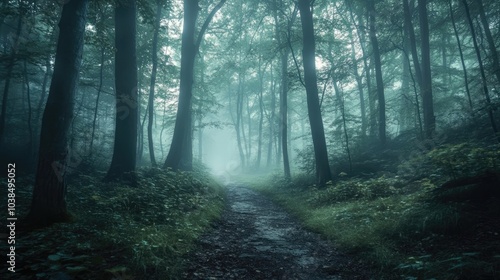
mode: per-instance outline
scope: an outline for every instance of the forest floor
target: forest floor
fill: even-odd
[[[329,242],[323,239],[318,235],[303,228],[298,221],[261,194],[248,188],[236,185],[228,185],[227,190],[227,205],[219,220],[214,225],[213,230],[201,236],[198,242],[198,249],[187,256],[187,268],[182,277],[184,279],[371,279],[369,271],[364,263],[339,251]]]

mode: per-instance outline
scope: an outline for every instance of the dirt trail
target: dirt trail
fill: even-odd
[[[370,279],[369,274],[360,263],[336,251],[329,242],[321,239],[318,235],[303,229],[297,221],[282,209],[255,191],[242,187],[233,185],[228,187],[227,192],[228,204],[222,215],[221,220],[215,225],[213,230],[201,237],[198,250],[189,256],[187,270],[182,277],[186,279],[305,279],[309,280],[318,279]]]

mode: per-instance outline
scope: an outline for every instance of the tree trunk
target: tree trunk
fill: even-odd
[[[410,43],[412,58],[415,70],[415,76],[416,76],[419,87],[421,87],[422,81],[422,74],[416,46],[416,42],[414,28],[411,20],[412,18],[412,12],[409,5],[408,0],[403,0],[403,7],[404,11],[405,25],[408,29],[408,33],[410,41]],[[413,9],[413,0],[412,3],[411,1]]]
[[[57,222],[69,221],[65,197],[66,193],[66,173],[70,167],[70,153],[68,145],[68,132],[73,117],[74,107],[74,100],[82,56],[87,6],[88,0],[71,0],[63,6],[62,14],[59,24],[60,29],[53,75],[46,107],[43,115],[39,154],[31,207],[27,220],[38,226],[45,226]]]
[[[192,91],[194,79],[194,66],[195,58],[204,34],[210,22],[215,14],[222,6],[226,0],[222,0],[212,9],[201,28],[196,41],[195,38],[196,20],[197,20],[199,8],[198,4],[200,0],[184,0],[184,23],[181,41],[181,64],[180,83],[178,107],[172,142],[170,149],[164,164],[164,168],[171,168],[174,170],[183,170],[188,171],[192,170]]]
[[[349,35],[351,46],[351,59],[353,63],[353,71],[355,78],[358,90],[360,102],[361,118],[361,137],[364,139],[366,136],[367,125],[366,110],[365,100],[363,86],[362,81],[362,77],[359,75],[358,64],[356,57],[356,54],[354,38],[351,29]],[[355,19],[352,17],[353,20]]]
[[[238,150],[240,155],[241,167],[244,168],[246,163],[245,158],[245,154],[243,146],[244,144],[242,140],[241,134],[242,130],[241,131],[242,115],[242,107],[243,99],[241,87],[242,85],[242,81],[241,74],[239,74],[238,77],[238,82],[239,80],[237,93],[236,110],[237,110],[236,115],[236,122],[235,126],[237,139]]]
[[[288,91],[288,48],[285,48],[281,56],[282,70],[281,84],[280,105],[280,120],[281,138],[282,154],[283,158],[284,174],[285,178],[289,180],[291,177],[288,149],[288,105],[287,107]]]
[[[280,145],[282,153],[284,172],[284,176],[288,181],[291,177],[289,160],[288,147],[288,108],[287,104],[288,98],[288,63],[289,51],[288,46],[280,49],[281,57],[281,82],[279,100],[279,113]],[[280,23],[278,15],[278,7],[276,1],[274,1],[275,7],[273,11],[275,22],[275,32],[278,44],[281,47],[282,45],[282,36],[280,36]],[[289,20],[287,25],[288,29],[287,28],[288,35],[290,32],[292,21],[293,20]],[[297,13],[295,11],[294,15]]]
[[[29,151],[30,157],[34,147],[33,145],[34,141],[33,139],[34,137],[32,126],[32,112],[31,97],[30,86],[27,68],[27,64],[26,59],[24,59],[23,64],[23,76],[26,87],[26,91],[28,108],[27,121],[29,137],[28,142]]]
[[[474,47],[478,61],[481,77],[483,88],[483,92],[485,96],[486,103],[489,119],[490,119],[490,123],[496,138],[500,143],[500,135],[498,131],[492,108],[486,77],[483,64],[479,47],[477,42],[477,38],[472,19],[471,17],[467,0],[462,0],[466,13],[467,18],[472,35]]]
[[[92,127],[91,140],[89,150],[89,155],[91,156],[93,152],[93,146],[95,135],[97,121],[100,95],[101,95],[103,83],[105,55],[105,46],[104,43],[101,47],[100,72],[99,70],[99,84],[97,92],[97,95],[95,103],[94,113]]]
[[[20,14],[18,19],[16,33],[14,42],[11,46],[11,51],[8,60],[7,65],[6,78],[4,84],[4,89],[3,93],[0,120],[0,147],[2,146],[4,141],[5,135],[5,129],[7,108],[8,96],[10,88],[10,83],[18,49],[17,48],[18,43],[22,27],[23,18]]]
[[[384,87],[382,73],[380,52],[376,33],[375,20],[376,11],[375,10],[375,0],[370,0],[369,3],[370,34],[370,39],[372,44],[375,69],[376,80],[377,88],[378,112],[379,113],[378,120],[378,127],[379,139],[382,147],[386,146],[386,123],[385,100]]]
[[[149,111],[148,120],[148,141],[150,158],[152,166],[156,166],[157,165],[154,152],[154,147],[152,130],[154,115],[154,103],[155,87],[157,72],[157,66],[158,62],[157,53],[158,38],[161,18],[162,12],[162,6],[161,1],[157,1],[157,11],[153,37],[152,48],[152,70],[150,86],[150,91],[148,101],[148,107]]]
[[[316,178],[319,185],[323,186],[332,179],[331,171],[329,166],[328,157],[322,117],[319,103],[315,59],[315,41],[313,19],[309,0],[299,0],[298,3],[301,19],[303,35],[303,55],[304,79],[307,96],[307,103],[315,156],[316,170]]]
[[[276,98],[275,89],[276,85],[274,81],[273,68],[271,63],[271,102],[270,107],[271,105],[271,111],[269,119],[269,139],[267,153],[267,167],[270,167],[272,161],[273,147],[275,136],[275,116]]]
[[[431,139],[435,132],[435,119],[433,105],[432,80],[431,73],[431,61],[430,54],[429,35],[428,18],[426,4],[427,0],[418,0],[421,44],[421,51],[422,61],[421,76],[422,82],[421,87],[422,105],[424,121],[424,129],[426,138]]]
[[[190,1],[184,0],[184,21],[182,37],[181,58],[180,88],[179,93],[178,108],[171,146],[164,165],[165,168],[171,168],[174,170],[192,170],[192,154],[184,154],[187,150],[188,141],[191,141],[192,119],[192,92],[194,69],[194,65],[196,52],[195,41],[195,30],[199,7],[198,6],[198,0]]]
[[[483,27],[484,33],[485,33],[489,48],[493,67],[493,72],[495,75],[497,79],[498,85],[500,88],[500,67],[499,58],[496,46],[495,47],[495,42],[490,30],[490,26],[484,9],[483,0],[477,0],[477,2],[476,2],[478,6],[481,23]],[[498,92],[499,96],[500,96],[500,91]]]
[[[258,99],[259,105],[259,115],[258,136],[258,146],[257,153],[256,168],[259,169],[260,167],[262,155],[262,150],[263,142],[262,140],[263,136],[263,132],[264,110],[263,93],[264,89],[264,76],[265,68],[263,71],[261,63],[262,64],[261,58],[260,56],[259,63],[259,95]]]
[[[106,177],[109,180],[124,176],[126,173],[135,171],[136,166],[137,150],[138,110],[137,85],[136,38],[136,4],[135,0],[121,0],[116,2],[115,13],[115,80],[116,102],[116,118],[114,148],[112,161]],[[128,178],[134,182],[133,176]]]
[[[456,25],[456,23],[452,6],[452,0],[449,0],[448,5],[449,3],[449,8],[451,20],[453,26],[454,34],[456,39],[459,52],[460,55],[460,59],[463,70],[464,77],[464,81],[467,97],[471,112],[473,115],[473,105],[470,92],[468,80],[467,70],[465,62],[461,44],[459,34]]]

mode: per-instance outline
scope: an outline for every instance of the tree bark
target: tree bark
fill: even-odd
[[[64,222],[70,219],[65,198],[67,185],[66,178],[66,172],[71,168],[68,133],[74,112],[74,101],[79,71],[81,65],[87,8],[88,0],[71,0],[64,5],[59,25],[60,30],[58,41],[53,75],[47,102],[43,116],[37,169],[31,207],[27,219],[30,223],[40,226],[46,226],[56,222]]]
[[[303,40],[303,55],[304,79],[307,96],[307,103],[315,156],[316,170],[316,177],[318,185],[323,186],[332,179],[331,171],[329,166],[327,149],[322,118],[319,103],[315,58],[315,41],[313,21],[311,8],[309,0],[299,0],[298,5],[301,17]]]
[[[287,180],[290,180],[291,176],[289,159],[288,148],[288,108],[287,104],[288,98],[288,64],[289,50],[287,46],[283,48],[280,48],[281,58],[281,82],[279,100],[279,116],[280,142],[283,161],[284,175]],[[275,7],[273,13],[275,21],[275,32],[277,40],[279,46],[282,46],[282,36],[280,36],[280,23],[278,15],[278,7],[276,1],[274,1]],[[287,26],[287,32],[289,35],[292,22],[296,14],[296,10],[290,21],[289,19]]]
[[[263,92],[264,90],[264,74],[265,68],[263,71],[261,63],[261,61],[259,58],[259,88],[260,86],[259,93],[258,101],[259,103],[259,115],[258,136],[258,146],[257,153],[256,168],[259,169],[260,167],[262,157],[262,153],[263,141],[262,142],[263,134],[264,110]]]
[[[215,14],[222,6],[226,0],[221,0],[212,10],[206,19],[199,32],[197,39],[195,40],[196,21],[198,16],[199,6],[198,7],[199,0],[184,0],[184,23],[181,41],[181,68],[178,107],[172,142],[170,149],[164,164],[164,168],[170,168],[174,170],[183,170],[188,171],[192,170],[192,91],[194,79],[194,64],[196,55],[205,32],[210,22]]]
[[[500,88],[500,65],[499,58],[497,50],[493,36],[491,32],[487,17],[484,9],[483,0],[477,0],[477,2],[476,2],[478,6],[481,23],[483,26],[483,28],[488,44],[493,67],[493,72],[495,75],[497,79],[498,85]],[[500,93],[499,91],[499,95],[500,97]]]
[[[115,82],[116,104],[116,116],[114,148],[112,161],[106,177],[107,180],[123,177],[134,181],[133,174],[130,178],[125,174],[135,171],[136,166],[137,150],[138,110],[137,83],[136,30],[136,4],[135,0],[120,0],[116,2],[115,11]]]
[[[405,25],[408,29],[408,33],[410,41],[410,43],[412,58],[415,70],[415,75],[417,79],[419,86],[420,87],[422,83],[422,76],[420,64],[420,61],[418,57],[418,54],[416,46],[416,41],[414,28],[412,22],[412,12],[409,5],[408,0],[403,0],[403,6],[405,22]],[[413,0],[412,3],[412,9],[413,7]]]
[[[460,57],[461,64],[463,69],[464,78],[464,82],[467,96],[471,112],[473,115],[473,105],[470,92],[468,80],[467,70],[465,62],[462,48],[458,31],[456,25],[452,4],[452,0],[449,0],[448,5],[449,3],[449,10],[454,33],[456,39]]]
[[[18,16],[18,19],[16,33],[13,45],[9,47],[11,47],[11,51],[8,60],[7,65],[6,78],[4,84],[4,89],[3,93],[0,120],[0,147],[2,146],[4,141],[5,135],[5,129],[7,108],[8,96],[10,88],[10,83],[18,49],[18,43],[22,28],[22,24],[23,20],[22,11]]]
[[[162,12],[162,6],[161,1],[157,1],[157,11],[153,37],[152,48],[152,70],[150,86],[150,91],[148,101],[148,107],[149,111],[147,133],[148,131],[148,140],[150,159],[152,166],[156,166],[157,165],[154,152],[154,147],[152,130],[154,117],[154,104],[155,88],[157,72],[158,57],[157,53],[158,39],[161,18]]]
[[[429,42],[429,31],[427,9],[426,4],[427,0],[418,0],[419,12],[419,22],[420,26],[422,66],[421,71],[421,85],[422,105],[424,121],[424,129],[426,138],[431,139],[435,132],[435,120],[433,104],[432,82],[431,71],[430,45]]]
[[[95,135],[97,120],[98,115],[99,101],[102,90],[103,83],[104,77],[104,72],[105,52],[105,48],[104,43],[101,47],[101,56],[100,63],[99,78],[99,82],[96,99],[95,104],[92,126],[91,140],[89,150],[89,155],[91,156],[93,152],[93,146]]]
[[[467,0],[462,0],[465,9],[466,15],[472,35],[473,43],[477,58],[481,75],[482,84],[483,88],[483,92],[485,96],[486,104],[491,126],[496,138],[499,143],[500,141],[500,136],[494,116],[491,103],[491,99],[489,93],[485,72],[483,64],[479,47],[477,42],[477,38],[470,12]]]
[[[379,139],[382,147],[386,146],[386,123],[385,100],[384,87],[382,73],[380,52],[379,48],[378,39],[376,34],[375,17],[376,13],[375,6],[375,0],[369,0],[369,9],[370,31],[370,39],[372,44],[374,61],[375,67],[375,72],[377,88],[378,112],[379,113],[378,120],[378,127]]]

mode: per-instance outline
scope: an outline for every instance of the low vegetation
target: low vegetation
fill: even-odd
[[[279,176],[253,183],[254,187],[269,195],[297,216],[307,227],[324,235],[346,251],[359,256],[380,271],[376,279],[500,279],[500,198],[498,188],[500,184],[500,145],[485,147],[470,144],[444,145],[401,161],[397,167],[398,173],[373,174],[371,179],[351,177],[345,174],[321,189],[313,184],[314,180],[310,175],[297,175],[290,183]]]
[[[77,175],[71,180],[67,200],[74,219],[74,223],[56,224],[48,228],[26,231],[17,232],[17,254],[19,258],[15,279],[170,279],[179,274],[182,268],[182,257],[193,248],[193,243],[214,218],[218,218],[223,206],[223,189],[206,173],[199,170],[195,173],[166,171],[159,169],[147,169],[137,173],[138,187],[130,187],[122,182],[104,183],[101,180],[105,173],[94,176]],[[17,186],[26,185],[24,189],[17,191],[17,201],[21,217],[28,210],[31,191],[28,178],[21,179]]]

